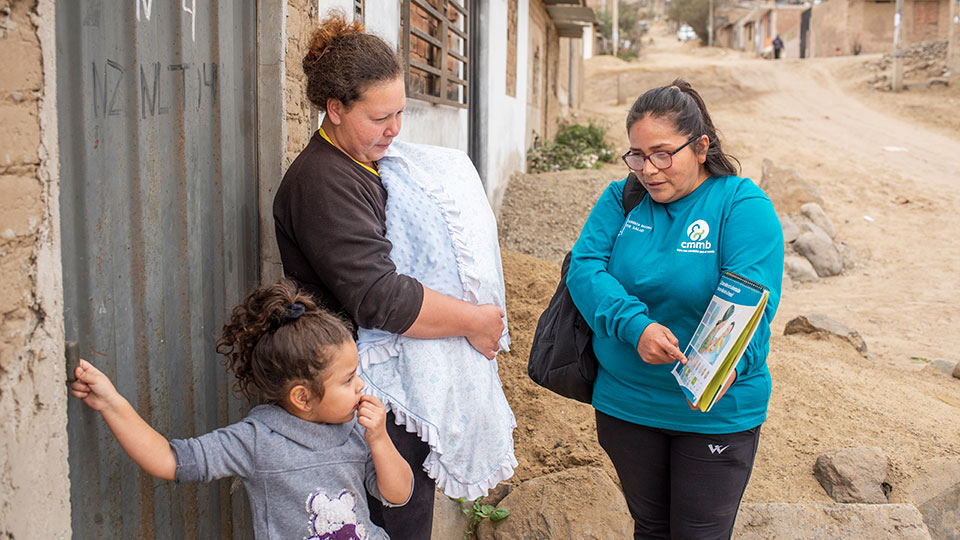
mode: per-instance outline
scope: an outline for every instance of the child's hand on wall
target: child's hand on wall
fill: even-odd
[[[69,383],[71,395],[82,400],[87,405],[101,414],[122,447],[133,460],[148,473],[155,477],[167,480],[174,480],[176,468],[176,457],[167,439],[157,432],[142,419],[106,376],[87,361],[81,359],[80,364],[75,370],[76,380]]]
[[[70,394],[74,397],[81,399],[84,403],[96,411],[102,411],[113,404],[117,398],[121,397],[107,376],[85,360],[81,359],[80,364],[75,370],[76,380],[69,382]]]

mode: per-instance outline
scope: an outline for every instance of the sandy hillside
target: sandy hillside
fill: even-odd
[[[786,287],[774,325],[769,363],[774,381],[773,395],[754,472],[745,501],[830,501],[810,472],[818,454],[846,447],[878,445],[890,459],[891,501],[915,500],[923,489],[936,489],[945,469],[960,470],[960,380],[924,368],[934,359],[960,360],[960,159],[959,89],[951,88],[897,95],[867,89],[863,57],[774,62],[683,44],[661,33],[639,62],[627,63],[605,56],[588,61],[584,116],[607,122],[619,154],[627,148],[623,125],[627,105],[616,105],[617,80],[623,73],[634,97],[651,86],[667,84],[677,75],[686,78],[703,94],[728,151],[741,159],[744,175],[759,180],[762,158],[796,170],[819,189],[841,241],[857,254],[859,265],[840,276]],[[626,174],[620,165],[596,171],[516,176],[508,189],[500,219],[514,351],[501,357],[501,374],[520,426],[516,435],[520,481],[561,468],[595,462],[612,469],[595,441],[592,409],[539,390],[526,376],[526,357],[537,318],[555,288],[558,272],[557,258],[573,243],[589,208],[607,182]],[[871,352],[866,359],[844,342],[783,335],[783,327],[794,315],[822,312],[861,332]]]

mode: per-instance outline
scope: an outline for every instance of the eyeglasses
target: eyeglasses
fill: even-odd
[[[653,153],[649,155],[644,155],[643,153],[631,150],[621,156],[626,165],[632,170],[638,172],[642,172],[647,158],[658,169],[662,170],[667,169],[672,166],[672,156],[680,151],[691,143],[699,139],[699,135],[690,139],[680,147],[672,151],[662,151]]]

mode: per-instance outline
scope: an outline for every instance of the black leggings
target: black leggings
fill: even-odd
[[[407,504],[401,507],[386,507],[375,497],[367,495],[371,521],[384,529],[391,539],[402,540],[429,540],[431,536],[434,505],[435,482],[424,472],[423,463],[430,451],[428,444],[420,440],[416,433],[407,433],[405,426],[396,425],[394,413],[388,411],[386,421],[387,432],[400,454],[409,464],[413,473],[414,486],[412,495]]]
[[[635,522],[634,539],[730,539],[740,502],[751,473],[759,440],[760,426],[742,432],[727,434],[698,434],[647,427],[624,421],[597,411],[596,416],[598,440],[616,468],[631,515]]]

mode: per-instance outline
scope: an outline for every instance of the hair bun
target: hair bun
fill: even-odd
[[[322,20],[312,33],[308,47],[308,53],[305,62],[309,59],[315,61],[319,60],[337,40],[348,35],[364,33],[364,25],[358,21],[348,22],[344,11],[340,9],[332,9],[328,14],[326,18]]]

